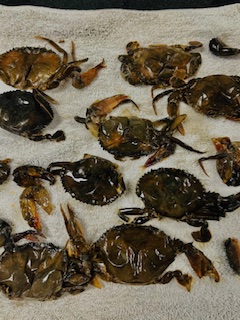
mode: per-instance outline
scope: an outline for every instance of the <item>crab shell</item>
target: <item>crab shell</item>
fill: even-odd
[[[80,201],[93,205],[98,205],[102,206],[112,202],[125,192],[125,186],[122,175],[118,170],[118,166],[110,161],[100,157],[95,156],[85,155],[84,159],[64,165],[60,171],[61,180],[65,191],[70,193],[72,197]]]
[[[101,276],[108,281],[111,276],[111,281],[119,283],[138,284],[148,284],[155,283],[164,270],[174,261],[177,251],[171,239],[163,232],[151,226],[139,226],[128,224],[130,225],[121,225],[110,229],[105,233],[101,237],[95,244],[94,249],[97,254],[96,258],[101,261],[104,265]]]
[[[44,98],[39,95],[36,100],[35,95],[30,92],[17,90],[13,91],[6,92],[0,95],[0,127],[12,133],[30,138],[35,135],[36,136],[40,135],[42,129],[48,125],[52,121],[53,117],[53,113],[52,109],[50,105]]]
[[[138,183],[136,190],[137,195],[143,200],[147,208],[154,208],[154,210],[162,215],[173,218],[180,219],[188,212],[193,212],[197,209],[202,206],[205,190],[199,180],[192,175],[180,169],[168,168],[162,168],[150,171],[141,177]]]

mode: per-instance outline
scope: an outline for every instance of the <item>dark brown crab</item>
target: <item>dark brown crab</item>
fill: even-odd
[[[137,185],[136,192],[145,204],[145,208],[124,208],[119,210],[119,215],[123,220],[128,221],[128,215],[134,215],[139,216],[133,222],[141,224],[153,218],[160,218],[164,216],[181,221],[186,222],[192,226],[201,227],[200,231],[192,233],[193,238],[197,241],[210,241],[211,235],[208,226],[207,220],[218,220],[228,212],[235,211],[240,205],[240,193],[224,197],[217,193],[211,192],[206,192],[199,180],[192,175],[182,170],[173,168],[158,168],[160,169],[150,171],[141,177]]]
[[[200,278],[207,274],[218,282],[220,279],[218,273],[209,259],[200,251],[191,244],[186,244],[179,240],[175,239],[173,240],[162,231],[150,226],[142,226],[130,224],[126,224],[114,227],[105,232],[96,242],[91,245],[88,254],[84,251],[88,261],[92,262],[95,275],[99,275],[103,280],[119,283],[135,285],[144,285],[160,283],[164,284],[169,282],[174,278],[190,292],[192,277],[178,270],[174,271],[169,271],[163,274],[166,269],[174,260],[177,254],[181,253],[185,253],[192,267]],[[70,212],[70,217],[69,221],[75,221],[71,216],[73,212]],[[79,242],[79,249],[81,252],[81,244],[82,238]],[[86,248],[85,241],[82,249]],[[67,215],[63,212],[65,219]],[[74,230],[74,224],[72,223],[72,227]]]
[[[180,101],[184,102],[199,112],[213,118],[221,116],[231,120],[240,120],[240,77],[236,76],[220,75],[212,75],[201,78],[192,79],[184,87],[167,90],[155,96],[153,100],[153,106],[156,114],[156,102],[164,96],[169,95],[168,100],[168,113],[170,117],[176,116],[178,113],[179,105]]]
[[[12,227],[5,221],[0,219],[0,246],[4,246],[4,250],[0,257],[0,289],[11,299],[17,299],[27,297],[42,300],[55,299],[66,292],[75,294],[83,291],[87,284],[93,280],[93,276],[92,263],[88,259],[86,254],[88,247],[82,235],[79,225],[72,214],[69,219],[65,221],[69,239],[65,248],[60,248],[51,243],[41,243],[37,242],[38,232],[31,230],[16,234],[12,234]],[[22,239],[33,240],[18,246],[17,242]],[[78,247],[81,242],[81,248]]]
[[[122,175],[118,169],[118,165],[110,161],[100,157],[85,154],[83,158],[76,162],[53,162],[48,167],[48,171],[52,174],[59,174],[65,191],[69,192],[74,199],[93,205],[98,205],[102,206],[114,201],[125,191],[125,186]]]
[[[210,40],[209,44],[209,48],[211,52],[215,55],[220,56],[229,56],[236,55],[240,53],[240,49],[230,47],[224,43],[218,38],[214,38]]]
[[[62,60],[59,55],[53,51],[42,47],[25,47],[15,48],[7,52],[0,55],[0,78],[8,85],[22,90],[29,89],[36,89],[43,91],[58,87],[61,81],[71,76],[73,86],[77,88],[81,88],[90,84],[97,74],[100,69],[105,67],[103,62],[94,68],[89,70],[82,74],[79,65],[82,63],[87,61],[89,59],[77,60],[75,59],[74,46],[72,42],[72,57],[73,61],[68,62],[68,53],[52,40],[40,36],[35,36],[38,39],[46,41],[55,49],[60,53],[63,54]]]
[[[119,94],[94,103],[87,109],[86,118],[75,117],[75,120],[80,123],[84,123],[94,136],[98,137],[100,143],[103,149],[114,155],[115,159],[121,160],[126,157],[136,159],[142,156],[152,154],[146,162],[144,166],[146,167],[154,164],[169,156],[175,152],[176,144],[190,151],[201,153],[171,135],[186,117],[186,115],[181,115],[172,120],[168,119],[168,118],[151,122],[150,120],[136,117],[127,117],[120,116],[107,118],[108,113],[109,113],[120,104],[131,101],[135,104],[128,96]],[[157,130],[155,127],[161,124],[165,124],[161,130]]]
[[[202,46],[201,42],[194,41],[189,43],[189,45],[166,45],[162,44],[156,45],[151,45],[148,47],[140,47],[138,42],[134,41],[127,44],[126,48],[127,52],[127,55],[121,55],[117,58],[121,61],[121,72],[123,76],[130,84],[135,85],[143,84],[148,85],[152,85],[163,88],[170,86],[177,87],[184,84],[184,79],[195,75],[201,64],[201,57],[200,53],[189,52],[194,49]]]
[[[14,91],[6,92],[0,95],[0,127],[10,132],[30,139],[36,141],[48,140],[55,141],[60,141],[65,140],[65,136],[64,132],[60,130],[54,133],[53,135],[49,134],[43,135],[41,132],[43,128],[50,124],[53,118],[53,112],[51,107],[44,97],[35,90],[33,90],[33,93],[25,91],[16,90]]]
[[[218,138],[213,138],[212,140],[214,144],[218,154],[211,156],[207,157],[203,157],[198,160],[200,165],[205,173],[207,174],[203,166],[202,162],[208,160],[217,160],[216,164],[218,172],[221,178],[224,183],[230,186],[240,186],[240,142],[236,141],[232,142],[228,137],[222,137]]]
[[[24,165],[16,168],[13,172],[14,181],[20,186],[25,187],[25,188],[20,197],[20,206],[23,217],[28,223],[32,227],[40,231],[42,228],[37,210],[36,203],[41,206],[43,210],[50,214],[53,208],[50,198],[50,196],[48,192],[42,184],[40,179],[48,180],[51,185],[55,183],[55,179],[53,175],[45,169],[41,167],[30,165]]]

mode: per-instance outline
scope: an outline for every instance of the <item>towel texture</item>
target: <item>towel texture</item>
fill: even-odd
[[[59,178],[54,186],[43,183],[51,194],[54,210],[50,216],[39,210],[44,232],[48,240],[63,247],[68,239],[59,207],[60,203],[64,206],[68,203],[76,213],[82,224],[86,238],[90,242],[96,241],[108,228],[122,223],[117,214],[120,207],[144,206],[135,193],[135,185],[144,172],[141,168],[146,159],[118,161],[100,147],[98,142],[83,125],[77,123],[74,119],[76,115],[84,117],[87,107],[97,100],[121,93],[129,95],[140,107],[139,112],[132,104],[120,106],[114,114],[130,114],[148,118],[152,121],[156,119],[151,106],[150,86],[134,87],[128,84],[120,75],[120,63],[117,56],[126,52],[125,47],[128,42],[135,40],[144,46],[151,44],[186,44],[193,39],[202,42],[203,46],[200,50],[203,62],[197,76],[216,74],[239,75],[239,57],[223,58],[214,57],[209,51],[208,43],[211,38],[218,37],[232,46],[240,46],[238,27],[240,16],[240,5],[236,4],[219,8],[157,11],[148,12],[119,10],[78,11],[50,9],[38,7],[8,7],[0,6],[0,54],[15,47],[28,46],[36,47],[43,46],[50,49],[49,44],[35,38],[36,34],[56,41],[65,40],[61,45],[68,53],[71,49],[71,41],[75,41],[77,58],[82,59],[88,57],[89,61],[82,65],[83,70],[90,68],[105,59],[107,68],[101,70],[98,77],[90,86],[80,90],[73,88],[70,81],[63,81],[59,87],[46,93],[59,102],[53,106],[55,115],[53,121],[44,131],[51,133],[61,129],[66,133],[66,141],[57,143],[48,141],[34,142],[1,129],[0,142],[1,149],[0,158],[12,158],[11,168],[26,164],[46,166],[52,161],[76,161],[82,158],[85,153],[102,156],[117,163],[124,176],[127,189],[124,195],[110,205],[101,207],[87,205],[75,200],[64,191]],[[167,285],[131,286],[102,282],[102,290],[89,285],[83,293],[74,296],[66,295],[55,301],[42,302],[33,300],[10,301],[2,293],[0,319],[47,319],[118,320],[127,319],[131,320],[210,319],[228,320],[239,319],[239,308],[240,277],[234,274],[227,263],[223,245],[223,241],[230,236],[239,237],[239,223],[240,208],[219,221],[209,223],[213,238],[209,243],[202,244],[194,242],[195,246],[204,252],[213,262],[221,277],[220,283],[216,283],[207,277],[198,279],[184,255],[179,255],[168,270],[180,269],[194,276],[194,282],[190,293],[173,281]],[[206,155],[214,154],[215,150],[211,141],[211,137],[228,136],[234,141],[239,141],[239,122],[232,122],[223,118],[209,119],[182,103],[179,112],[188,114],[184,124],[186,136],[174,135],[199,150],[206,151]],[[207,190],[227,195],[240,191],[240,187],[228,187],[224,185],[217,173],[214,160],[205,164],[210,177],[205,176],[197,163],[199,155],[177,147],[175,154],[154,167],[175,167],[189,171],[201,180]],[[15,232],[26,230],[28,226],[21,216],[19,205],[19,197],[23,189],[16,185],[11,176],[7,182],[0,186],[1,194],[0,209],[1,217],[13,222]],[[178,238],[185,242],[192,242],[191,232],[195,229],[186,224],[165,218],[161,220],[153,220],[148,223],[163,230],[172,237]],[[158,119],[167,116],[166,98],[157,103]],[[0,93],[14,89],[0,81]]]

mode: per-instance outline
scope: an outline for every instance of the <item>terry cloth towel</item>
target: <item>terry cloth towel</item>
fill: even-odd
[[[230,45],[240,47],[239,23],[240,17],[240,5],[236,4],[217,8],[201,9],[150,11],[105,10],[91,11],[78,11],[51,9],[30,6],[12,7],[0,6],[0,54],[15,47],[30,46],[52,48],[49,44],[34,37],[38,35],[49,38],[57,42],[64,40],[61,45],[67,52],[71,52],[71,41],[75,42],[77,58],[82,59],[88,57],[89,61],[82,65],[83,71],[94,66],[104,58],[107,68],[101,70],[97,79],[88,87],[78,90],[71,86],[71,81],[63,81],[59,87],[46,93],[59,102],[53,106],[55,115],[52,123],[43,131],[51,133],[61,129],[66,133],[66,140],[58,143],[49,141],[35,142],[0,129],[1,159],[11,158],[11,169],[26,164],[38,165],[46,167],[53,161],[76,161],[81,159],[85,153],[101,156],[117,163],[124,176],[127,190],[124,195],[111,204],[101,207],[88,205],[73,199],[69,193],[65,193],[59,177],[55,185],[44,184],[51,194],[54,210],[49,216],[39,208],[39,212],[46,240],[60,246],[64,246],[68,238],[60,211],[60,203],[64,206],[68,203],[76,213],[83,227],[87,241],[94,242],[109,228],[122,223],[117,214],[118,208],[129,207],[143,207],[143,202],[135,195],[135,186],[140,177],[152,168],[142,170],[141,167],[148,157],[143,157],[137,160],[118,161],[100,147],[98,142],[85,127],[74,120],[74,116],[85,116],[86,109],[96,100],[122,93],[130,96],[139,106],[139,111],[130,103],[115,109],[114,114],[129,114],[156,120],[151,104],[150,86],[133,87],[120,76],[120,63],[117,55],[124,54],[127,43],[136,40],[143,46],[154,44],[185,44],[193,40],[203,42],[203,47],[198,50],[202,55],[202,65],[197,75],[199,77],[216,74],[239,75],[239,57],[219,58],[210,53],[208,47],[209,40],[217,36]],[[56,300],[44,302],[32,300],[11,301],[1,294],[0,320],[46,319],[117,320],[127,319],[131,320],[210,319],[227,320],[239,319],[240,308],[239,303],[240,279],[231,269],[227,263],[223,243],[229,236],[239,237],[240,208],[222,218],[220,222],[210,221],[209,225],[213,236],[211,242],[202,244],[192,240],[191,233],[195,228],[183,223],[164,218],[160,220],[154,219],[147,223],[165,231],[169,236],[178,238],[185,242],[192,242],[212,260],[221,277],[220,283],[216,283],[208,277],[198,279],[184,254],[178,256],[167,270],[181,270],[192,275],[194,280],[190,294],[175,281],[165,285],[129,286],[101,281],[102,288],[98,289],[89,285],[83,293],[73,296],[67,294]],[[223,118],[210,119],[182,103],[179,112],[188,114],[184,124],[186,135],[174,134],[175,137],[200,150],[206,151],[206,156],[216,153],[211,138],[215,137],[228,136],[234,141],[240,140],[240,124]],[[217,173],[215,161],[210,161],[205,164],[209,177],[204,174],[197,162],[199,155],[177,147],[174,155],[152,167],[176,167],[190,172],[200,179],[207,191],[219,192],[222,196],[240,192],[240,187],[229,187],[224,185]],[[0,216],[13,223],[15,233],[29,229],[21,215],[19,205],[19,196],[23,190],[10,177],[7,182],[1,185]],[[158,118],[167,117],[166,98],[157,103]],[[0,81],[0,92],[15,90]]]

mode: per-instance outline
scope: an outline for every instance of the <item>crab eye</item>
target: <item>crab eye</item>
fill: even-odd
[[[207,116],[213,117],[216,116],[216,112],[213,110],[211,109],[207,111]]]

